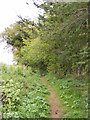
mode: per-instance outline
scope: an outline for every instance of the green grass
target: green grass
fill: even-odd
[[[54,87],[54,91],[55,90],[57,94],[60,99],[60,105],[62,106],[61,109],[62,107],[63,118],[88,118],[88,84],[86,79],[81,79],[83,80],[78,79],[66,78],[61,79],[54,75],[50,74],[49,74],[45,76],[45,78],[49,83],[50,84]]]
[[[0,107],[0,112],[4,113],[3,114],[3,118],[49,118],[50,116],[50,107],[48,103],[48,97],[49,93],[46,87],[42,84],[41,79],[40,73],[37,70],[34,74],[31,69],[31,68],[25,69],[24,70],[22,66],[9,66],[1,65],[0,68],[0,90],[1,88],[0,94],[2,94],[2,92],[5,92],[7,96],[4,100],[3,102],[7,101],[6,102],[4,105],[4,108],[1,104]],[[72,79],[71,77],[63,78],[61,79],[56,76],[51,74],[48,74],[45,76],[45,80],[47,80],[49,84],[53,87],[56,92],[56,93],[60,100],[60,105],[62,109],[63,117],[64,118],[88,118],[88,83],[86,79],[85,78],[79,79]]]
[[[16,67],[14,66],[6,67],[8,66],[3,66],[2,65],[1,70],[3,74],[1,74],[1,81],[0,81],[2,89],[2,92],[5,92],[6,96],[7,96],[5,100],[2,102],[6,101],[6,103],[5,103],[3,108],[3,105],[0,111],[3,113],[3,118],[47,118],[50,114],[49,103],[48,105],[47,97],[49,93],[47,90],[47,89],[41,82],[41,76],[39,74],[35,73],[34,73],[29,69],[30,70],[25,70],[20,66]]]

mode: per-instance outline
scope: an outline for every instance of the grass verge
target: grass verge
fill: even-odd
[[[47,80],[50,85],[52,85],[58,96],[60,100],[60,105],[62,106],[63,110],[62,109],[63,117],[64,118],[88,118],[88,83],[86,79],[81,79],[83,80],[77,79],[73,79],[69,77],[65,78],[63,78],[61,79],[56,76],[52,74],[48,74],[45,76],[45,80]]]

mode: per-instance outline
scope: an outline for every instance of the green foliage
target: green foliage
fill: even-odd
[[[83,70],[84,69],[87,63],[87,59],[86,56],[83,50],[85,49],[85,53],[88,49],[88,44],[87,46],[88,41],[87,22],[87,4],[83,3],[71,3],[65,4],[67,3],[63,3],[57,2],[59,3],[53,3],[51,6],[50,3],[43,3],[45,4],[41,7],[45,10],[45,14],[44,18],[46,18],[45,21],[44,21],[41,16],[41,21],[40,19],[39,24],[42,24],[41,30],[40,34],[41,33],[40,37],[43,42],[48,44],[50,45],[48,51],[49,55],[47,60],[48,64],[48,68],[49,72],[54,72],[55,70],[57,73],[59,68],[59,73],[65,70],[66,69],[68,69],[69,73],[71,70],[72,72],[76,70],[80,64]],[[80,54],[82,53],[80,52],[83,51],[82,54],[85,55],[83,58]]]
[[[85,3],[63,3],[57,2],[59,3],[53,3],[51,6],[50,3],[45,3],[40,6],[44,11],[45,12],[43,16],[40,15],[39,19],[39,23],[37,27],[39,27],[40,31],[38,37],[26,46],[22,48],[22,60],[24,64],[27,64],[31,66],[38,66],[40,69],[40,66],[42,62],[44,63],[46,67],[48,72],[58,73],[58,74],[62,75],[65,70],[69,71],[67,72],[69,73],[77,71],[79,66],[81,66],[82,70],[82,73],[86,71],[87,74],[87,69],[86,64],[88,63],[87,58],[88,60],[88,46],[87,23],[87,4]],[[67,11],[68,9],[68,13]]]
[[[87,85],[86,78],[83,76],[87,76],[88,70],[89,57],[88,52],[89,54],[88,41],[88,14],[87,3],[74,2],[70,3],[59,2],[53,1],[55,2],[47,2],[47,1],[38,6],[36,3],[36,6],[44,10],[44,14],[39,16],[38,22],[37,24],[27,19],[22,19],[21,16],[19,21],[12,25],[4,31],[1,35],[3,39],[8,44],[12,46],[13,50],[14,57],[18,64],[21,64],[21,66],[12,66],[0,65],[0,77],[1,81],[0,82],[2,85],[2,89],[1,93],[7,95],[3,102],[5,105],[1,106],[4,118],[8,118],[12,117],[19,118],[23,118],[48,117],[49,113],[49,107],[46,98],[48,92],[44,85],[40,81],[40,73],[48,72],[51,73],[58,74],[58,78],[52,74],[45,77],[55,88],[64,108],[65,113],[64,118],[87,118],[88,110],[88,106],[87,102],[88,98]],[[76,79],[68,78],[64,78],[65,76],[69,76],[69,74],[72,74],[73,78],[76,77]]]
[[[16,61],[20,63],[19,59],[21,56],[21,49],[24,45],[25,47],[25,41],[30,42],[31,40],[36,38],[38,34],[38,31],[35,24],[33,22],[26,19],[24,19],[21,17],[20,16],[20,20],[9,27],[6,28],[4,32],[0,35],[3,39],[1,40],[8,42],[6,43],[10,45],[14,48],[12,48],[14,56]]]
[[[7,71],[3,71],[3,74],[0,74],[1,76],[2,77],[0,82],[1,86],[1,91],[0,95],[3,95],[5,93],[6,98],[2,99],[2,105],[0,109],[0,110],[3,114],[3,118],[44,118],[42,117],[46,118],[48,117],[50,113],[49,108],[48,101],[47,103],[46,96],[50,93],[46,90],[48,89],[42,84],[40,79],[41,79],[39,74],[35,73],[33,73],[29,67],[27,71],[24,67],[24,69],[20,66],[2,66],[0,71],[4,69]]]
[[[88,60],[88,24],[87,3],[83,3],[75,2],[77,3],[52,2],[46,2],[44,3],[40,3],[42,4],[38,6],[44,10],[44,14],[39,16],[38,23],[36,24],[31,21],[24,19],[21,18],[21,20],[17,22],[9,28],[6,29],[4,33],[2,33],[2,37],[7,41],[7,43],[13,46],[13,50],[16,61],[27,66],[32,66],[35,68],[41,69],[45,70],[49,72],[56,73],[62,76],[67,69],[67,73],[78,73],[78,68],[82,68],[80,70],[81,74],[86,74],[88,70],[87,68]]]
[[[45,78],[54,88],[54,89],[59,97],[60,99],[60,103],[62,104],[60,104],[62,107],[63,118],[88,118],[88,81],[85,77],[85,79],[73,79],[69,77],[60,79],[61,78],[57,78],[59,77],[52,74],[49,74],[45,76]]]

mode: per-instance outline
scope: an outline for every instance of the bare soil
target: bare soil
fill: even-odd
[[[61,118],[61,113],[59,103],[60,105],[60,101],[57,96],[53,88],[52,89],[52,85],[51,87],[45,80],[43,75],[41,78],[42,83],[47,86],[47,88],[50,93],[50,95],[48,99],[50,107],[50,110],[51,118]]]

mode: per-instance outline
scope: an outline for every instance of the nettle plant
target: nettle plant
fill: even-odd
[[[20,87],[18,81],[16,84],[14,80],[10,79],[11,80],[6,80],[3,82],[2,89],[1,97],[2,107],[2,113],[13,111],[16,111],[17,107],[16,108],[17,105],[20,101],[19,94],[20,96]]]

